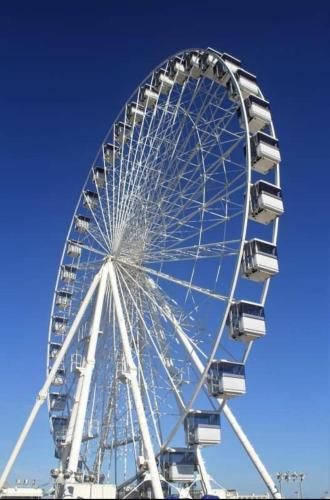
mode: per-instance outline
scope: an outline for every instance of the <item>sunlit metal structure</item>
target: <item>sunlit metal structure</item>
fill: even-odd
[[[49,419],[58,465],[52,472],[57,497],[116,495],[120,498],[151,494],[160,499],[172,491],[188,496],[190,488],[199,483],[203,494],[212,494],[212,481],[202,454],[203,446],[218,446],[220,442],[220,413],[226,418],[273,496],[280,499],[277,488],[229,407],[228,399],[245,393],[245,369],[254,340],[265,335],[264,308],[270,280],[279,271],[276,250],[279,217],[283,212],[279,170],[280,152],[272,121],[270,105],[261,92],[257,78],[244,69],[238,59],[210,48],[185,50],[164,61],[139,86],[122,109],[102,144],[82,189],[69,229],[58,271],[50,322],[46,381],[0,480],[1,490],[42,402],[48,401]],[[187,436],[178,449],[175,444],[185,427]]]

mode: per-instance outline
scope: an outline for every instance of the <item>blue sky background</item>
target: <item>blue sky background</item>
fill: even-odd
[[[279,244],[281,274],[272,282],[266,309],[269,335],[255,347],[250,359],[248,373],[248,396],[232,403],[236,414],[272,474],[278,471],[295,470],[307,472],[304,488],[306,496],[319,496],[329,489],[329,389],[328,385],[329,323],[329,214],[328,197],[330,177],[329,144],[329,55],[330,11],[328,2],[225,2],[203,0],[199,2],[114,2],[97,0],[93,2],[7,2],[0,5],[0,138],[2,186],[0,200],[2,234],[0,387],[0,464],[2,468],[44,377],[48,321],[55,278],[64,239],[81,186],[102,139],[126,99],[148,72],[164,58],[185,47],[213,47],[241,58],[246,68],[257,75],[266,97],[270,100],[282,155],[282,176],[286,213],[281,222]],[[223,444],[214,458],[212,472],[226,486],[243,492],[266,490],[224,421]],[[49,469],[55,464],[46,414],[43,410],[11,477],[36,477],[47,483]]]

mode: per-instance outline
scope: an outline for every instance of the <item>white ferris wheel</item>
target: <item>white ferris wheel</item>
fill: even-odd
[[[278,218],[283,212],[279,171],[280,153],[269,106],[260,89],[256,77],[241,67],[241,61],[209,48],[183,51],[160,64],[139,86],[122,109],[100,148],[80,195],[67,236],[57,277],[50,322],[46,381],[0,480],[1,489],[39,409],[44,401],[48,400],[49,418],[58,466],[52,470],[56,497],[84,497],[86,485],[94,488],[96,498],[103,490],[120,498],[162,498],[175,493],[183,498],[214,493],[216,489],[202,454],[205,446],[218,446],[221,440],[220,417],[226,418],[273,496],[281,498],[274,483],[230,409],[228,400],[245,393],[245,372],[251,348],[266,334],[264,308],[270,280],[278,271],[277,248]]]

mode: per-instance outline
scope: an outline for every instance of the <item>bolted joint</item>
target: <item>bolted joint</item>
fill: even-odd
[[[68,480],[69,479],[72,477],[73,473],[72,471],[67,469],[67,471],[66,469],[63,475],[64,479]]]
[[[37,400],[40,401],[45,401],[47,399],[48,393],[47,391],[40,391],[37,396]]]
[[[86,365],[91,368],[93,369],[95,365],[95,359],[88,359],[87,357],[86,361]]]

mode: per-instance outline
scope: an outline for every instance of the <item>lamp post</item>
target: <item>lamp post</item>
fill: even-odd
[[[279,488],[281,496],[282,498],[282,485],[283,473],[278,473],[277,472],[276,477],[279,483]]]
[[[300,495],[301,500],[303,498],[302,493],[302,483],[306,476],[307,475],[303,473],[299,473],[298,476],[300,481],[299,485]]]
[[[306,478],[306,474],[301,472],[290,472],[286,471],[288,472],[279,472],[275,475],[279,483],[279,488],[281,496],[282,496],[282,481],[285,480],[288,484],[290,481],[294,482],[299,479],[299,496],[301,500],[303,498],[302,489],[302,483],[305,478]]]

